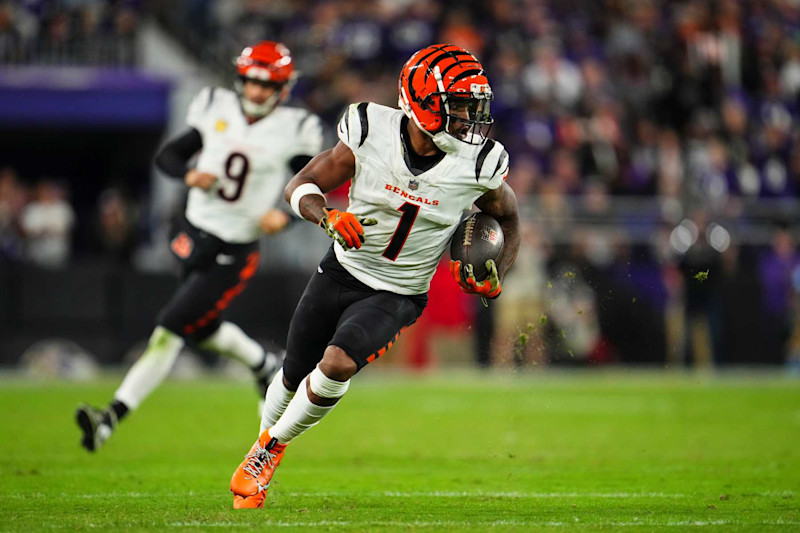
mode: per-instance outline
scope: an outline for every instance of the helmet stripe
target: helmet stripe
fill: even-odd
[[[434,48],[424,56],[419,59],[415,65],[415,66],[419,66],[423,61],[432,55],[438,52],[444,52],[447,45],[444,46],[446,47],[434,46],[428,48]]]
[[[452,80],[449,85],[447,89],[449,90],[450,87],[457,82],[465,78],[472,76],[483,75],[484,71],[481,69],[471,69],[462,72],[456,75]]]
[[[441,61],[448,58],[451,58],[460,63],[461,61],[458,57],[470,57],[474,62],[478,62],[469,52],[463,51],[443,51],[440,55],[430,61],[429,68],[433,67]]]
[[[464,63],[472,63],[473,61],[467,61],[465,62],[456,62],[452,63],[446,67],[441,72],[442,77],[444,78],[444,77],[448,71],[454,67],[461,65],[463,66]],[[481,66],[479,62],[475,61],[473,62],[476,63],[479,67]]]
[[[449,58],[454,60],[453,66],[454,65],[463,63],[459,58],[459,56],[464,57],[468,57],[472,58],[472,61],[464,61],[469,63],[474,62],[480,65],[471,53],[465,52],[454,52],[446,51],[441,54],[432,60],[430,62],[427,66],[426,79],[429,74],[432,73],[432,69],[440,62],[444,60]]]
[[[413,79],[417,69],[427,58],[435,54],[444,50],[443,47],[436,46],[432,46],[433,50],[429,52],[422,57],[416,62],[414,66],[410,68],[410,72],[408,80],[409,96],[412,101],[416,102],[417,98],[416,91],[413,84]],[[427,79],[427,72],[426,77]]]

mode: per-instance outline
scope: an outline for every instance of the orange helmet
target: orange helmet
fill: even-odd
[[[240,78],[237,85],[243,110],[248,116],[259,118],[267,115],[283,100],[287,99],[295,79],[293,61],[288,48],[281,43],[269,41],[263,41],[253,46],[245,48],[235,60],[235,65]],[[265,101],[259,104],[244,97],[243,82],[252,82],[273,87],[276,91]]]
[[[239,76],[245,79],[250,79],[279,84],[286,84],[293,78],[294,70],[293,61],[288,48],[281,43],[269,41],[263,41],[251,47],[246,47],[236,59],[235,63]]]
[[[442,148],[454,146],[450,139],[455,139],[471,144],[482,144],[486,139],[493,122],[489,109],[493,95],[482,65],[471,53],[457,46],[445,44],[436,44],[418,51],[404,64],[399,80],[399,106],[416,125],[430,136]],[[452,134],[451,126],[457,122],[464,127]],[[454,108],[462,110],[460,114],[453,114]]]

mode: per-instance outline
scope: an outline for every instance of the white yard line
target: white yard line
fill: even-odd
[[[800,521],[774,520],[751,523],[727,520],[693,521],[669,521],[665,522],[649,521],[620,521],[580,522],[577,518],[572,521],[535,521],[503,520],[487,522],[461,521],[372,521],[368,520],[362,521],[323,520],[317,521],[259,521],[258,525],[260,529],[271,527],[278,528],[356,527],[361,528],[388,527],[393,528],[455,528],[465,530],[515,526],[527,528],[579,528],[584,527],[594,529],[599,527],[636,528],[671,527],[682,528],[716,526],[799,526]],[[250,522],[216,521],[179,521],[166,524],[157,527],[182,528],[240,528],[250,530],[255,526]],[[42,529],[60,530],[73,528],[73,526],[54,524],[42,525]],[[93,528],[108,528],[106,524],[85,523],[82,527]],[[155,527],[155,523],[148,526]]]
[[[458,491],[433,491],[403,492],[387,491],[382,494],[389,497],[430,498],[450,498],[473,497],[483,497],[517,499],[536,499],[569,498],[587,497],[596,498],[626,499],[645,498],[686,498],[690,495],[679,493],[647,492],[641,493],[619,492],[600,493],[562,492],[540,493],[536,492],[498,491],[480,491],[476,492]]]
[[[529,492],[507,491],[407,491],[361,492],[334,491],[283,492],[278,489],[273,492],[277,497],[304,498],[322,498],[326,497],[343,498],[373,497],[380,496],[392,498],[488,498],[511,499],[543,499],[576,498],[630,499],[662,498],[667,499],[702,498],[718,498],[717,493],[697,494],[651,492]],[[72,493],[60,492],[59,496],[63,498],[84,499],[163,498],[165,494],[158,492],[143,492],[129,491],[127,492],[90,493]],[[795,497],[794,491],[768,491],[762,492],[741,494],[742,497]],[[52,497],[52,494],[38,492],[26,494],[8,494],[0,495],[0,501],[7,499],[30,499]],[[187,493],[171,493],[175,496],[207,496],[220,495],[218,491],[198,493],[191,491]]]
[[[675,521],[659,522],[655,521],[599,522],[591,522],[581,523],[577,518],[573,521],[562,522],[556,521],[533,521],[503,520],[487,522],[453,521],[373,521],[369,520],[353,522],[324,520],[318,521],[269,521],[259,522],[259,527],[296,528],[329,527],[335,526],[378,527],[420,527],[441,528],[446,527],[463,529],[497,527],[504,526],[570,528],[584,526],[592,528],[601,527],[699,527],[729,525],[746,525],[741,522],[725,520],[695,521]],[[169,527],[188,527],[209,528],[218,527],[241,528],[252,528],[253,524],[227,521],[213,522],[190,521],[165,524]],[[759,526],[782,525],[800,525],[800,521],[792,521],[776,520],[758,522],[750,525]]]

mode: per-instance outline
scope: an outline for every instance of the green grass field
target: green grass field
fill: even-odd
[[[459,531],[598,530],[676,531],[696,528],[731,531],[800,530],[800,382],[777,376],[707,376],[609,373],[543,374],[518,377],[470,374],[392,377],[367,373],[357,378],[342,404],[321,424],[292,443],[275,478],[263,511],[232,511],[228,478],[256,436],[255,394],[248,384],[228,381],[168,382],[128,419],[104,449],[91,456],[80,448],[72,411],[80,400],[103,404],[116,387],[116,379],[86,385],[1,379],[0,387],[0,530],[136,530],[311,529],[365,531],[402,530]]]

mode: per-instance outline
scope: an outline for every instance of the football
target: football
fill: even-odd
[[[504,235],[499,223],[493,217],[481,212],[472,214],[460,223],[452,238],[450,248],[450,255],[452,259],[461,261],[463,270],[470,263],[473,267],[473,272],[477,281],[482,281],[488,277],[488,271],[485,265],[487,260],[492,259],[497,262],[502,254],[504,243]],[[466,279],[466,271],[462,270],[462,276]]]

